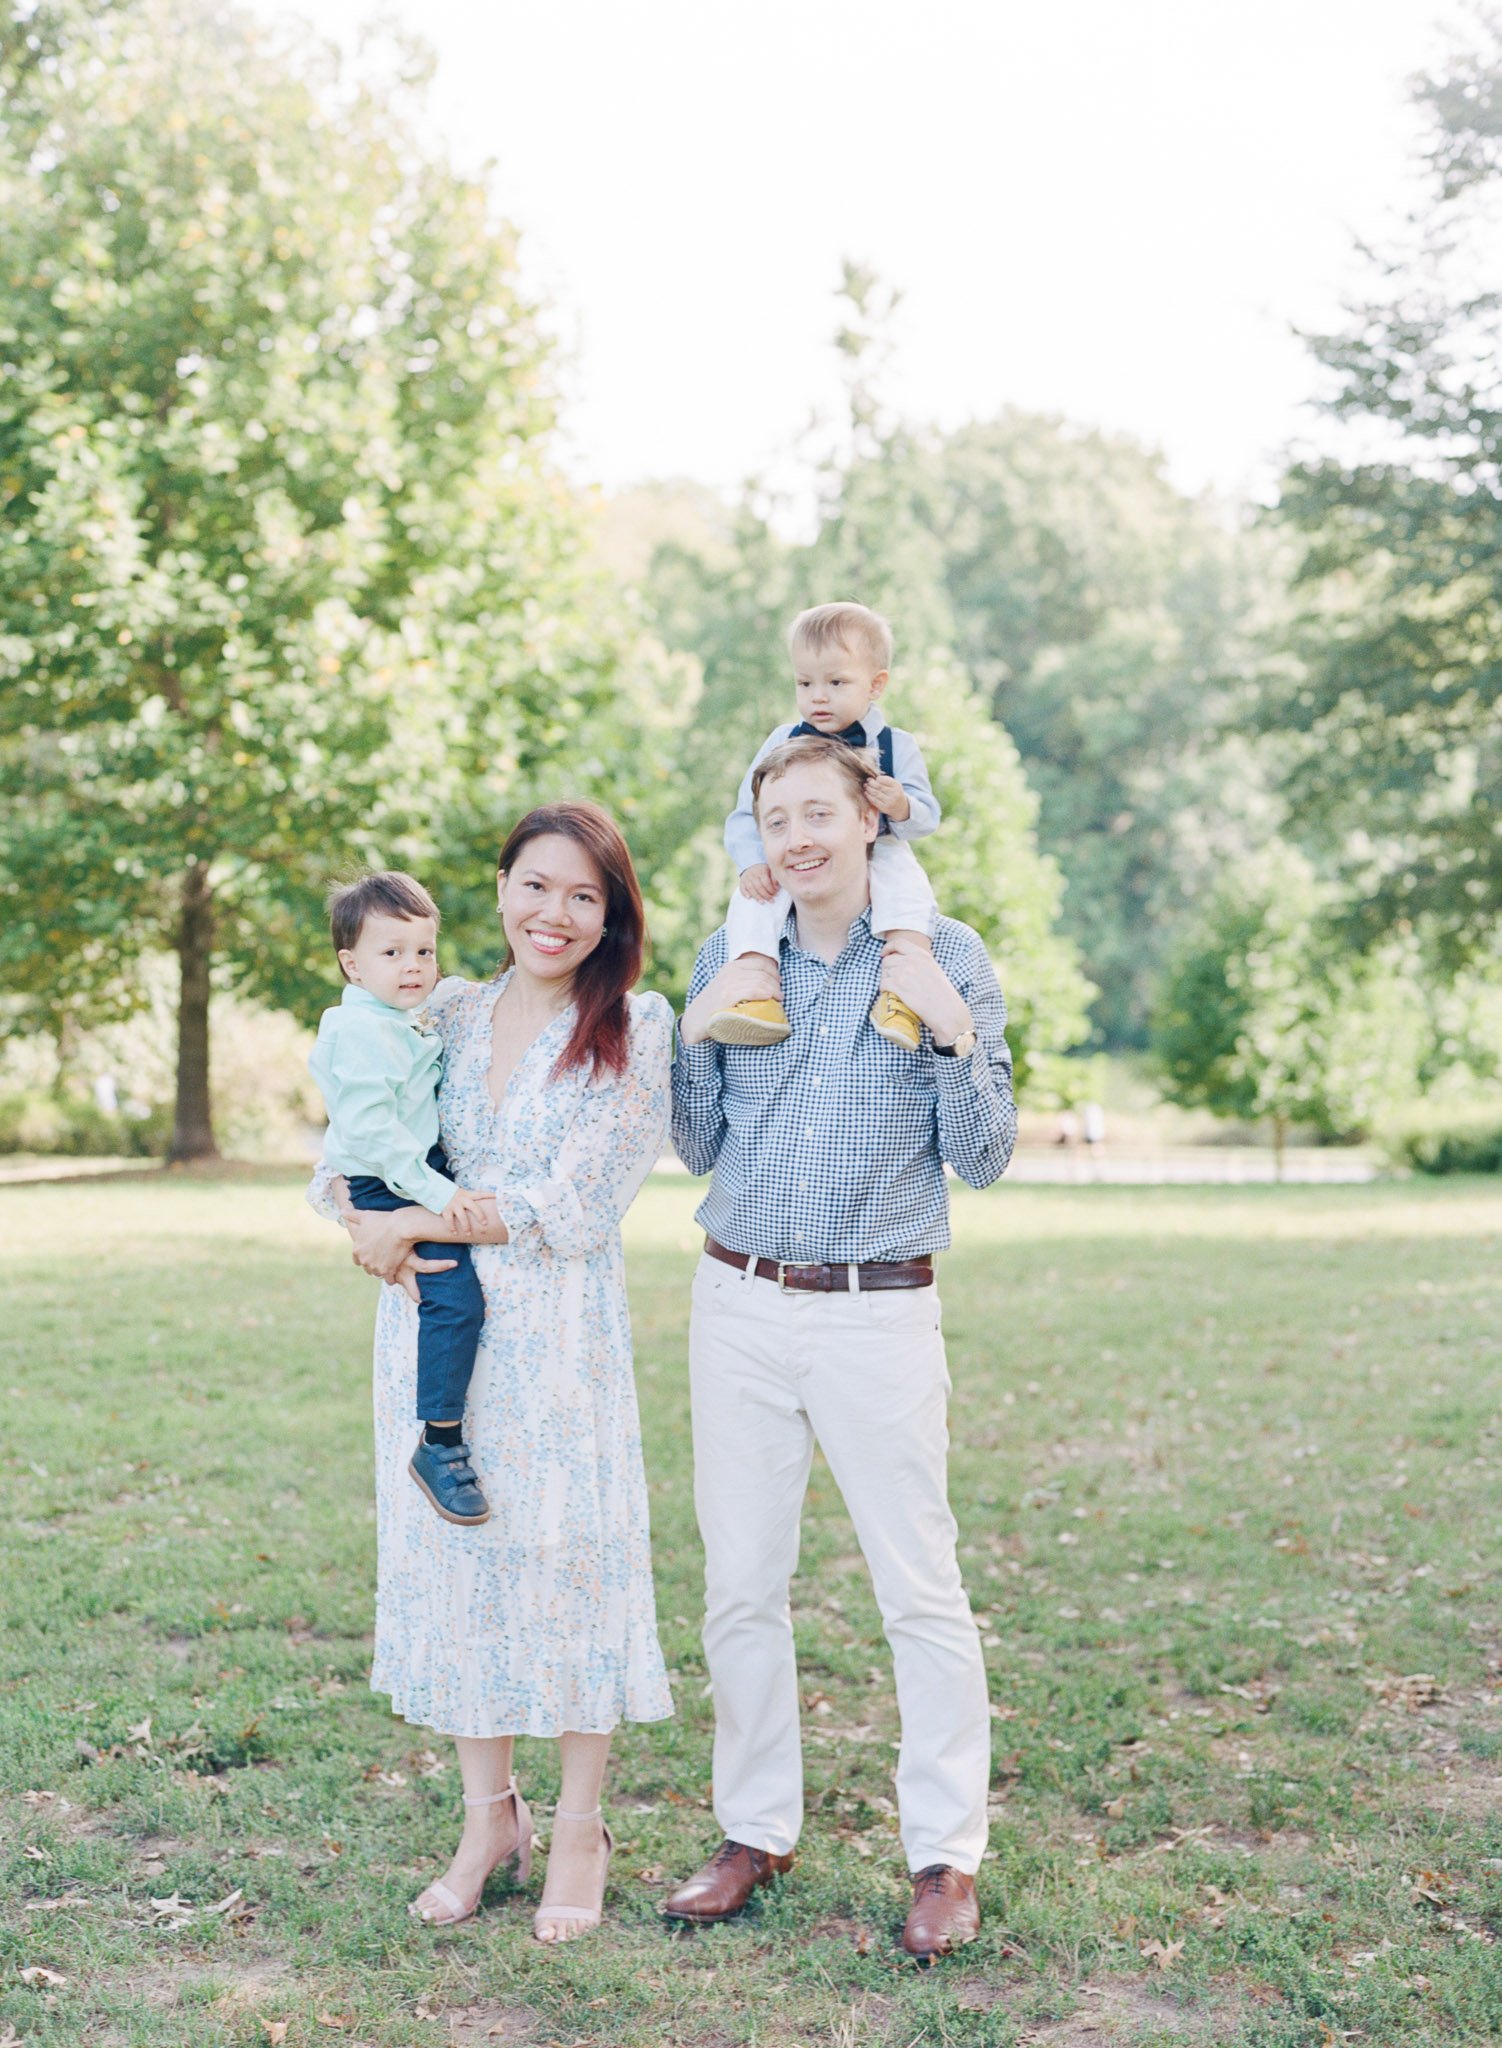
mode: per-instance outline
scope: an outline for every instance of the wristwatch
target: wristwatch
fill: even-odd
[[[976,1046],[978,1034],[973,1027],[960,1032],[953,1042],[948,1045],[935,1044],[933,1048],[935,1054],[943,1057],[964,1058],[969,1056]]]

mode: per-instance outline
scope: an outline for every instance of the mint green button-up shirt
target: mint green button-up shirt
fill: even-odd
[[[426,1165],[427,1155],[439,1137],[436,1094],[443,1047],[436,1031],[417,1027],[421,1011],[408,1012],[383,1003],[363,987],[346,985],[339,1006],[324,1012],[308,1065],[325,1101],[329,1122],[324,1158],[339,1173],[372,1175],[419,1206],[441,1213],[456,1190],[454,1182]]]

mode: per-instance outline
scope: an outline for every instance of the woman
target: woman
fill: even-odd
[[[439,1104],[442,1145],[459,1184],[495,1195],[496,1223],[469,1236],[487,1310],[469,1401],[467,1440],[494,1514],[482,1527],[461,1528],[436,1517],[409,1478],[416,1353],[415,1243],[458,1238],[426,1209],[358,1213],[339,1201],[358,1264],[385,1280],[375,1339],[378,1583],[373,1689],[390,1693],[396,1713],[456,1737],[464,1795],[464,1831],[449,1868],[412,1903],[416,1916],[440,1925],[471,1917],[489,1873],[510,1860],[528,1878],[533,1824],[512,1776],[512,1738],[521,1734],[558,1737],[562,1780],[536,1934],[544,1942],[565,1941],[599,1923],[612,1839],[599,1807],[611,1731],[621,1718],[650,1722],[673,1711],[655,1626],[647,1513],[619,1223],[667,1136],[672,1013],[661,995],[629,995],[642,963],[645,917],[628,850],[614,822],[594,805],[575,801],[540,807],[519,822],[499,856],[498,901],[507,950],[500,975],[488,983],[443,980],[428,1007],[445,1045]]]

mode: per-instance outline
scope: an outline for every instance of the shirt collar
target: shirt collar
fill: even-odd
[[[404,1010],[385,1003],[361,986],[346,983],[341,994],[341,1007],[346,1007],[371,1010],[379,1015],[410,1027],[415,1027],[419,1018],[425,1015],[426,1003],[413,1010]]]
[[[872,907],[869,901],[848,929],[846,947],[859,936],[873,937],[871,922]],[[793,947],[798,947],[796,905],[789,909],[782,933],[783,942]]]

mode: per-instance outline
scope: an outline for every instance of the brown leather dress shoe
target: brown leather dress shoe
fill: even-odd
[[[913,1901],[903,1930],[902,1947],[924,1967],[977,1937],[981,1922],[974,1878],[949,1865],[935,1864],[913,1874]]]
[[[770,1883],[773,1877],[792,1868],[793,1854],[776,1855],[726,1839],[703,1867],[666,1897],[660,1909],[664,1916],[696,1923],[711,1923],[731,1918],[745,1907],[755,1889]]]

